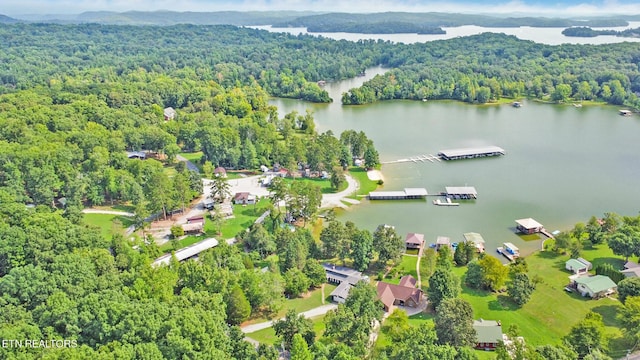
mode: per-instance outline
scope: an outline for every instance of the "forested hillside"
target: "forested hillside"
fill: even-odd
[[[362,86],[343,95],[342,102],[346,104],[360,104],[389,99],[452,99],[474,103],[485,103],[505,97],[510,98],[527,97],[558,102],[589,100],[601,100],[618,105],[625,104],[638,108],[640,103],[636,94],[640,92],[640,43],[630,43],[599,45],[570,45],[550,46],[522,40],[502,34],[485,33],[480,35],[411,45],[396,45],[394,53],[388,53],[382,62],[393,69],[382,76],[378,76]]]

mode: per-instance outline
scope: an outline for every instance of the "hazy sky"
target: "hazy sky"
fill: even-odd
[[[263,10],[302,10],[358,12],[407,11],[425,12],[429,11],[477,13],[526,13],[557,17],[576,15],[603,15],[612,13],[633,14],[640,14],[640,0],[571,0],[567,1],[553,0],[478,0],[474,1],[466,0],[452,1],[434,0],[341,0],[225,0],[0,0],[0,14],[10,15],[29,14],[74,14],[86,11],[95,11],[99,10],[118,11],[140,10],[144,11],[165,10],[182,11]]]

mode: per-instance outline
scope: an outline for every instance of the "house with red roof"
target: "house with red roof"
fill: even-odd
[[[377,282],[377,291],[378,297],[383,304],[385,312],[391,312],[394,306],[418,307],[422,300],[423,294],[422,290],[416,287],[417,283],[416,279],[410,275],[404,275],[398,284],[392,284],[381,281]]]

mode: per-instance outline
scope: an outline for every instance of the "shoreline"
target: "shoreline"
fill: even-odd
[[[383,173],[379,170],[374,170],[376,169],[367,171],[367,177],[372,181],[380,181],[380,180],[384,182],[384,178]]]

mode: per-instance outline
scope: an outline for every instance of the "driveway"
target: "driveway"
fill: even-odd
[[[310,318],[326,314],[329,311],[337,308],[337,304],[328,304],[300,313],[306,317],[306,318]],[[281,319],[278,319],[269,321],[255,324],[248,325],[241,327],[243,333],[247,334],[271,327],[275,324],[273,323]]]

